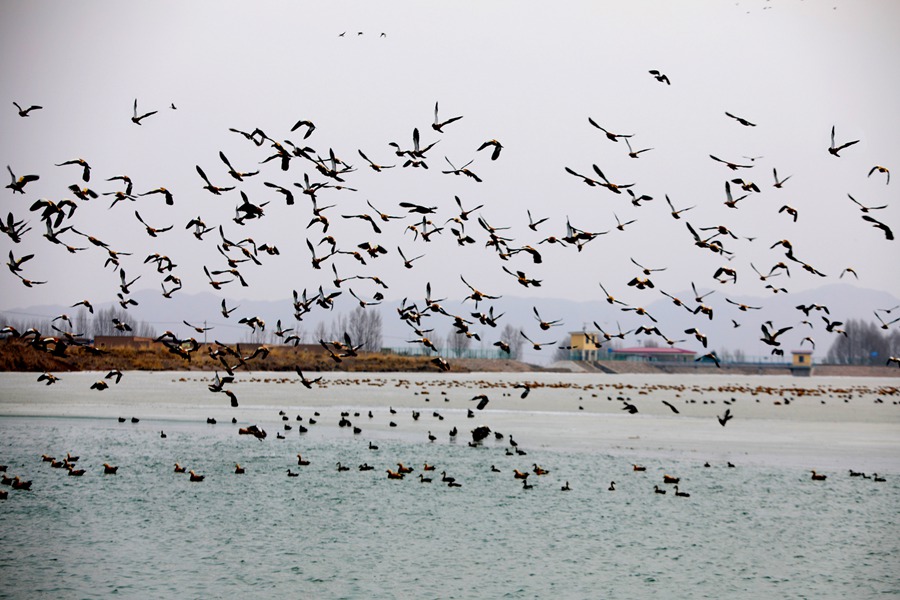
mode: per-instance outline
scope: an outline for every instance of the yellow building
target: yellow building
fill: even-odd
[[[812,351],[806,350],[794,350],[792,353],[792,361],[790,369],[793,375],[803,376],[807,376],[811,375],[813,366],[812,355]]]
[[[812,366],[812,351],[800,350],[794,350],[792,353],[792,367],[806,367],[808,368]]]
[[[578,361],[583,360],[592,361],[602,359],[608,352],[601,349],[601,343],[602,335],[598,332],[576,331],[578,332],[570,332],[570,360],[574,360]]]

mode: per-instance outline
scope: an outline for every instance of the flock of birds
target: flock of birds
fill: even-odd
[[[236,168],[223,151],[217,152],[222,165],[214,171],[196,164],[197,188],[216,196],[240,196],[230,224],[199,215],[184,226],[199,241],[213,244],[223,264],[202,266],[208,284],[217,292],[229,285],[249,286],[247,270],[280,257],[278,245],[234,232],[265,218],[268,201],[254,201],[242,187],[257,176],[290,207],[302,196],[310,211],[305,243],[314,272],[330,268],[333,288],[293,290],[292,315],[298,323],[314,309],[332,310],[344,292],[363,309],[379,305],[389,285],[373,270],[382,258],[395,252],[380,241],[412,235],[412,243],[424,247],[436,236],[451,234],[460,247],[482,243],[501,261],[500,270],[525,288],[541,286],[541,280],[526,272],[524,265],[506,266],[523,257],[537,270],[543,262],[541,246],[584,250],[588,244],[611,231],[576,225],[566,216],[564,233],[543,234],[552,216],[535,216],[527,208],[528,230],[541,238],[529,243],[516,243],[509,225],[492,225],[480,211],[484,204],[467,207],[458,195],[453,198],[458,211],[448,214],[438,206],[402,201],[386,212],[367,199],[368,212],[332,211],[342,204],[336,198],[357,191],[347,183],[357,168],[331,148],[324,151],[306,145],[317,128],[313,121],[300,118],[289,131],[303,136],[299,141],[269,135],[261,129],[231,131],[259,150],[260,166]],[[125,311],[139,303],[131,296],[132,286],[146,274],[131,277],[126,273],[140,257],[106,243],[97,232],[83,231],[75,216],[82,203],[95,202],[102,196],[112,197],[110,210],[120,203],[137,203],[158,195],[168,207],[174,205],[176,193],[164,186],[137,191],[129,174],[108,174],[104,181],[121,183],[121,188],[101,192],[82,185],[92,182],[93,166],[83,157],[54,163],[57,168],[75,168],[80,181],[67,187],[73,198],[36,199],[27,208],[39,218],[46,240],[69,253],[94,252],[118,274],[117,304]],[[475,310],[455,315],[441,304],[428,281],[422,302],[403,300],[397,312],[410,331],[408,342],[436,352],[436,319],[422,322],[427,317],[440,317],[455,335],[480,341],[486,330],[477,330],[478,325],[495,328],[503,314],[494,314],[495,304],[481,310],[480,305],[499,300],[501,295],[477,288],[463,275],[458,276]],[[709,351],[709,339],[698,324],[682,331],[691,337],[677,339],[645,307],[616,298],[598,281],[610,307],[642,318],[640,325],[626,331],[608,332],[595,320],[588,339],[597,348],[627,336],[671,346],[693,338]],[[677,207],[667,194],[665,199],[674,220],[682,222],[695,246],[725,260],[710,278],[720,286],[736,283],[741,271],[729,263],[735,256],[730,243],[756,239],[742,236],[725,224],[693,225],[685,214],[696,206]],[[359,148],[356,153],[376,174],[395,168],[428,170],[442,136],[464,116],[442,117],[436,102],[431,130],[438,137],[425,143],[417,127],[412,130],[411,144],[389,142],[398,164],[380,164]],[[61,357],[71,348],[100,353],[82,333],[74,330],[70,316],[62,313],[51,320],[52,333],[4,328],[1,332]],[[790,277],[792,267],[819,277],[827,277],[788,239],[780,239],[769,245],[769,251],[784,252],[773,265],[760,269],[751,262],[750,267],[771,293],[787,293],[776,278]],[[657,287],[652,276],[668,267],[648,267],[631,258],[639,272],[622,287],[665,297],[702,320],[713,320],[715,309],[703,301],[716,291],[701,292],[692,281],[693,304]],[[586,176],[582,167],[563,166],[565,172],[590,187],[629,197],[632,206],[640,208],[654,197],[634,192],[635,183],[614,182],[595,162]],[[174,257],[162,254],[158,250],[146,255],[141,264],[153,267],[165,298],[171,298],[184,286]],[[470,168],[479,152],[487,151],[491,162],[501,159],[503,143],[490,138],[473,147],[475,156],[458,168],[446,155],[444,175],[461,176],[477,183],[484,180]],[[808,318],[796,324],[760,323],[761,341],[774,355],[783,355],[781,335],[800,326],[816,328]],[[732,209],[761,190],[760,184],[738,177],[724,180],[725,206]],[[155,340],[186,360],[203,347],[194,337],[167,331]],[[336,362],[353,357],[366,340],[351,340],[347,332],[338,340],[316,340]],[[588,116],[588,124],[612,144],[626,143],[628,157],[636,159],[655,148],[632,149],[633,133],[617,133]],[[23,286],[33,288],[47,282],[30,278],[26,271],[34,253],[18,256],[10,249],[7,267]],[[364,222],[371,228],[372,239],[348,244],[334,232],[341,221]],[[526,342],[535,350],[557,346],[557,340],[537,340],[537,335],[519,328],[520,339],[499,339],[489,342],[508,354],[513,344]],[[871,215],[888,205],[867,206],[848,195],[861,212],[861,219],[892,241],[895,235],[887,224]],[[34,227],[10,211],[0,229],[16,245]],[[846,335],[842,321],[832,320],[826,305],[797,305],[807,318],[812,310],[821,311],[827,334]],[[134,209],[134,217],[149,238],[162,240],[176,225],[153,223]],[[247,366],[240,350],[218,343],[207,348],[211,355],[230,356],[232,362],[221,361],[230,375],[235,363]],[[708,155],[736,175],[754,168],[759,156],[737,161]],[[38,174],[16,175],[9,165],[11,193],[25,195]],[[280,343],[300,344],[300,331],[282,326],[280,319],[272,336]],[[273,182],[275,171],[262,175],[261,166],[274,162],[283,174],[301,169],[288,186]],[[860,140],[840,141],[833,126],[827,153],[837,158]],[[159,117],[157,110],[141,111],[135,98],[131,120],[138,127]],[[408,270],[425,255],[397,246],[395,255]],[[252,332],[267,331],[264,318],[247,314],[236,320]],[[533,312],[541,333],[563,325],[563,318],[544,319],[535,305]],[[874,309],[875,316],[885,331],[900,320],[890,316],[895,307]],[[763,309],[726,298],[726,302],[742,314]],[[742,127],[757,127],[757,123],[727,111],[724,115]],[[867,174],[890,180],[889,168],[875,164]],[[15,105],[21,118],[30,117],[44,107]],[[798,222],[799,210],[786,204],[777,210]],[[781,189],[790,179],[773,170],[774,188]],[[353,275],[339,276],[339,262],[356,265]],[[672,85],[668,75],[653,69],[649,74],[664,85]],[[123,334],[133,330],[127,320],[115,319],[114,326]],[[637,219],[623,220],[614,214],[616,230],[623,231]],[[93,312],[93,303],[85,298],[70,305]],[[433,361],[437,369],[450,370],[450,363],[437,355]],[[222,299],[220,313],[227,320],[238,307],[228,307]],[[720,363],[715,350],[697,358]],[[211,330],[183,321],[191,333]],[[815,339],[809,334],[799,342],[815,348]],[[860,278],[853,266],[840,273]],[[739,186],[744,194],[735,198],[731,186]],[[234,185],[223,185],[224,176],[230,177]],[[900,364],[894,356],[886,364]],[[731,318],[734,328],[742,324]]]
[[[308,146],[317,128],[312,120],[298,119],[286,135],[270,135],[258,127],[248,131],[230,128],[259,158],[253,166],[233,163],[221,149],[216,167],[194,165],[198,179],[194,192],[235,199],[233,218],[199,214],[183,226],[198,242],[214,245],[220,263],[202,266],[206,281],[217,292],[228,286],[249,287],[249,271],[281,257],[277,244],[243,234],[242,230],[264,220],[271,200],[252,200],[248,187],[258,176],[269,191],[291,208],[300,200],[309,210],[305,242],[312,271],[331,270],[333,286],[293,290],[292,316],[298,323],[314,310],[331,311],[344,293],[366,311],[380,304],[389,285],[375,272],[380,260],[392,255],[408,270],[425,254],[411,251],[409,243],[423,249],[438,237],[451,235],[458,246],[483,245],[504,273],[524,288],[540,287],[543,282],[525,269],[541,269],[544,247],[579,252],[613,230],[575,223],[568,217],[557,232],[547,233],[557,215],[533,215],[530,207],[524,210],[533,241],[517,243],[510,224],[491,223],[481,211],[485,204],[468,205],[456,194],[452,213],[436,205],[401,201],[389,209],[367,199],[364,211],[351,211],[339,199],[357,191],[350,180],[359,168],[382,174],[391,169],[429,170],[436,160],[438,144],[464,117],[443,115],[435,102],[429,140],[414,126],[409,142],[389,142],[394,164],[386,164],[381,152],[358,148],[354,154],[364,161],[357,167],[334,149]],[[180,195],[165,186],[139,187],[129,174],[103,173],[103,191],[90,187],[102,169],[79,157],[52,163],[77,178],[63,198],[42,198],[14,207],[0,223],[0,230],[16,246],[37,227],[47,242],[69,254],[92,252],[115,273],[117,305],[124,311],[138,305],[131,288],[147,274],[132,276],[135,268],[152,269],[166,299],[184,288],[176,258],[161,253],[159,244],[177,225],[158,223],[133,210],[140,231],[153,241],[153,252],[143,257],[104,241],[92,222],[78,223],[79,207],[108,196],[111,208],[158,199],[169,208]],[[421,302],[404,298],[396,313],[410,331],[408,342],[437,352],[436,322],[440,320],[458,336],[481,341],[486,331],[496,328],[504,313],[495,312],[500,295],[458,275],[473,310],[455,315],[427,282]],[[167,331],[154,340],[189,363],[195,352],[207,352],[227,373],[215,376],[209,392],[225,394],[235,408],[239,398],[228,386],[235,382],[235,371],[266,359],[270,348],[262,344],[248,354],[236,343],[201,344],[194,336]],[[730,262],[737,256],[731,245],[756,239],[737,234],[729,224],[693,224],[686,219],[696,205],[678,207],[666,194],[672,220],[685,225],[685,239],[724,260],[710,278],[722,287],[735,283],[744,272]],[[77,332],[69,314],[59,314],[51,320],[52,333],[3,327],[0,334],[60,357],[73,350],[103,354],[83,332]],[[680,343],[643,305],[622,301],[597,282],[612,309],[634,314],[642,323],[632,330],[606,331],[595,321],[596,332],[585,332],[595,347],[631,336],[673,346]],[[710,293],[691,283],[693,298],[684,300],[658,287],[652,278],[666,266],[647,266],[631,258],[637,270],[631,280],[609,290],[632,288],[652,301],[664,296],[702,321],[720,311],[704,303]],[[791,269],[826,277],[789,239],[780,239],[766,246],[779,254],[774,265],[751,269],[773,294],[788,293],[776,278],[791,276]],[[562,170],[581,184],[628,200],[638,210],[655,198],[635,191],[636,183],[619,181],[594,162],[590,167],[563,165]],[[709,154],[709,159],[727,168],[722,205],[734,211],[764,185],[744,178],[762,157],[747,157],[741,161]],[[471,145],[472,158],[455,162],[445,155],[439,173],[481,184],[487,175],[471,165],[481,156],[491,163],[503,159],[504,144],[495,138]],[[334,339],[315,340],[336,364],[357,357],[365,343],[346,332]],[[629,158],[638,159],[655,148],[634,146],[635,133],[620,133],[588,116],[588,126],[609,144],[624,145]],[[274,331],[260,316],[247,314],[235,320],[250,332],[269,331],[279,343],[299,345],[301,333],[278,322]],[[761,321],[759,339],[774,355],[784,355],[781,336],[799,326],[815,327],[813,320],[787,324]],[[18,255],[10,248],[7,268],[19,283],[29,288],[47,284],[26,272],[34,254]],[[865,224],[874,228],[888,241],[894,241],[894,231],[874,215],[888,206],[867,206],[848,194]],[[847,335],[824,304],[796,306],[807,317],[820,311],[826,334]],[[18,175],[9,164],[11,196],[27,196],[40,175]],[[833,126],[826,152],[837,159],[860,141],[841,139]],[[163,116],[156,110],[140,110],[134,99],[131,123],[144,128]],[[340,236],[340,223],[363,223],[372,236],[362,241]],[[534,306],[535,327],[541,334],[563,325],[564,318],[546,317]],[[517,333],[536,350],[558,344],[521,329]],[[900,320],[891,316],[898,306],[873,311],[885,331]],[[101,392],[121,380],[122,374],[114,370],[90,387]],[[14,104],[21,118],[38,118],[43,106]],[[741,315],[763,309],[725,297],[726,303]],[[698,324],[683,331],[708,349],[709,340]],[[725,117],[744,129],[758,127],[756,122],[726,111]],[[799,209],[784,203],[777,211],[796,223],[801,218]],[[890,181],[890,169],[874,164],[866,175]],[[772,168],[773,188],[782,190],[793,176],[782,177]],[[624,231],[636,221],[613,214],[616,230]],[[515,339],[498,339],[488,342],[508,354]],[[76,298],[71,307],[94,312],[92,300]],[[668,75],[654,69],[648,73],[662,85],[673,85]],[[441,371],[452,370],[449,360],[436,355],[431,362]],[[227,320],[239,308],[222,301],[219,313]],[[112,324],[123,334],[132,331],[131,324],[117,317]],[[210,329],[182,320],[190,333],[204,334]],[[37,380],[51,386],[61,378],[46,372]],[[19,216],[25,208],[40,222],[34,225]],[[718,420],[723,427],[733,416],[728,408]],[[715,351],[697,357],[720,364]],[[316,383],[297,369],[301,382],[308,387]],[[356,269],[352,275],[339,276],[348,263]],[[637,406],[626,401],[622,410],[637,412]],[[478,411],[487,405],[487,395],[478,399]],[[860,276],[849,266],[840,275]],[[889,356],[887,363],[900,365],[900,359]],[[800,342],[816,346],[809,335]]]
[[[359,472],[385,473],[388,479],[399,480],[410,474],[422,483],[439,482],[453,488],[462,487],[476,475],[469,466],[464,474],[449,475],[452,465],[438,467],[431,463],[435,453],[430,450],[435,443],[462,444],[524,463],[502,468],[490,463],[491,477],[503,477],[503,472],[526,490],[532,489],[538,479],[553,472],[555,476],[546,479],[555,482],[566,481],[559,490],[570,491],[569,479],[576,474],[562,466],[543,466],[531,458],[519,441],[483,423],[490,418],[490,413],[480,413],[490,402],[489,394],[500,394],[501,402],[516,395],[522,400],[534,391],[558,385],[533,381],[513,382],[478,380],[463,382],[443,379],[416,382],[402,378],[393,381],[398,397],[411,392],[418,406],[386,410],[348,410],[338,407],[321,407],[305,417],[299,413],[292,419],[285,410],[278,410],[276,440],[286,440],[289,432],[297,431],[299,441],[315,427],[330,426],[349,433],[347,439],[363,439],[360,445],[353,444],[342,449],[343,458],[332,469],[339,473],[352,470],[345,462],[369,451],[382,462],[380,467],[365,461],[356,466]],[[650,403],[662,397],[661,403],[678,415],[680,406],[723,404],[726,410],[716,419],[723,428],[733,417],[731,406],[751,401],[757,404],[769,398],[777,406],[790,407],[796,400],[843,403],[874,397],[875,404],[884,404],[883,396],[894,397],[893,404],[900,405],[900,387],[775,386],[735,384],[715,386],[647,383],[641,384],[598,383],[566,384],[566,395],[577,396],[578,411],[590,402],[603,402],[617,403],[629,413],[638,412],[637,405]],[[382,458],[381,437],[364,435],[364,427],[378,429],[405,427],[413,437],[427,433],[416,447],[423,465],[417,475],[415,467],[404,464],[408,458],[397,458],[397,446],[390,446],[394,459]],[[288,377],[266,378],[263,383],[300,383],[308,388],[319,388],[385,386],[392,382],[385,378],[307,379]],[[319,450],[315,444],[303,444],[303,452],[296,454],[296,462],[281,465],[289,477],[298,477],[306,469],[329,469],[314,457]],[[83,476],[88,470],[77,465],[79,457],[67,452],[63,460],[46,453],[40,458],[51,467],[66,471],[69,476]],[[239,423],[236,416],[230,420],[238,436],[249,436],[261,441],[269,439],[266,429],[255,424]],[[666,485],[680,485],[682,477],[661,472],[652,493],[664,495]],[[190,482],[203,482],[206,475],[182,464],[176,459],[173,472],[188,474]],[[4,475],[2,484],[25,490],[31,489],[32,481]],[[850,470],[850,476],[884,483],[886,477]],[[119,467],[104,461],[101,466],[103,475],[116,475]],[[447,427],[445,419],[453,423],[443,440],[433,433],[437,426]],[[245,474],[248,468],[246,459],[234,463],[234,474]],[[442,402],[449,412],[436,406],[429,411],[423,407],[433,401]],[[628,472],[645,473],[646,465],[632,464]],[[476,416],[482,417],[482,424],[463,432]],[[219,477],[224,470],[204,460],[203,468],[213,468]],[[828,476],[813,470],[811,480],[824,481]],[[464,411],[456,410],[455,401],[460,394]],[[488,470],[489,459],[482,455],[481,469]],[[691,495],[675,487],[674,496],[685,497]],[[168,440],[171,435],[159,430],[158,439]],[[270,472],[272,465],[249,467]],[[611,481],[607,491],[617,491],[616,481]],[[218,425],[217,419],[208,417],[207,425]],[[141,423],[139,418],[131,417],[131,424]],[[735,468],[734,463],[727,461],[725,467]],[[118,417],[120,423],[129,422],[125,417]],[[702,466],[707,469],[713,466],[707,461]],[[429,418],[435,425],[423,424]],[[4,474],[8,467],[0,465]]]

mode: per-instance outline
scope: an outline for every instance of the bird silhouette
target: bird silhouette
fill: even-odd
[[[828,152],[835,157],[840,157],[839,152],[842,150],[859,142],[861,140],[855,140],[848,142],[842,144],[838,146],[835,145],[835,126],[833,126],[831,132],[831,143]]]
[[[724,427],[727,423],[727,422],[733,418],[730,409],[726,409],[725,413],[721,417],[717,417],[719,424]]]
[[[20,117],[29,117],[31,112],[31,111],[43,109],[43,107],[38,105],[32,105],[27,108],[23,109],[18,103],[14,101],[13,104],[16,108]]]
[[[144,119],[157,113],[155,110],[144,114],[139,116],[137,108],[138,102],[135,98],[133,108],[133,115],[130,120],[137,125],[142,125],[141,121]]]

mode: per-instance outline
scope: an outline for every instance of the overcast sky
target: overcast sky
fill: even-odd
[[[389,287],[385,298],[421,300],[430,281],[437,297],[461,299],[470,293],[459,275],[486,294],[590,300],[604,297],[598,283],[633,307],[697,285],[731,296],[766,296],[766,282],[796,292],[836,281],[847,266],[859,273],[842,281],[900,296],[899,245],[869,223],[847,194],[867,205],[889,207],[868,213],[900,234],[899,184],[869,170],[877,164],[900,171],[900,35],[900,4],[889,1],[636,1],[612,2],[152,2],[9,2],[2,4],[2,160],[17,175],[40,174],[20,195],[2,189],[2,217],[10,212],[32,225],[19,245],[3,235],[0,251],[36,257],[22,265],[24,278],[48,283],[28,288],[6,268],[2,276],[0,310],[44,304],[113,301],[121,280],[104,251],[69,230],[60,237],[70,245],[89,248],[74,254],[48,242],[33,201],[74,198],[67,186],[77,183],[101,193],[124,189],[112,176],[130,175],[136,195],[164,186],[175,196],[171,207],[157,193],[111,206],[111,195],[83,202],[65,223],[125,253],[120,262],[137,289],[159,289],[164,276],[143,260],[154,252],[172,257],[185,294],[212,290],[202,268],[226,269],[215,230],[198,242],[184,226],[197,215],[235,242],[248,237],[277,246],[281,256],[260,255],[262,266],[240,265],[249,288],[231,282],[218,294],[239,299],[288,299],[292,290],[333,288],[332,263],[342,277],[377,274]],[[277,161],[258,164],[274,152],[268,142],[259,148],[228,128],[251,131],[258,127],[274,140],[290,140],[327,158],[329,150],[356,170],[342,176],[350,190],[324,189],[317,195],[341,251],[366,241],[384,246],[389,252],[363,266],[350,255],[338,255],[313,270],[306,239],[326,254],[321,224],[310,227],[311,201],[291,184],[304,178],[332,184],[307,160],[296,158],[284,172]],[[454,196],[468,209],[483,205],[464,226],[477,243],[459,247],[448,227],[426,243],[405,228],[420,219],[399,207],[401,201],[438,208],[429,218],[439,227],[459,212]],[[542,252],[541,265],[524,252],[502,261],[475,219],[479,215],[511,240],[510,249],[530,245]],[[684,222],[698,228],[724,225],[739,238],[720,236],[729,257],[696,247]],[[750,263],[764,273],[786,257],[779,240],[791,240],[794,255],[828,277],[820,277],[789,261],[791,274],[760,282]],[[595,178],[596,164],[608,179],[654,199],[633,207],[628,196],[585,184],[563,168]],[[389,141],[411,149],[413,128],[419,129],[429,169],[404,168]],[[566,218],[578,229],[607,233],[577,249],[539,241],[566,235]],[[731,208],[725,206],[725,182],[739,176],[761,188]],[[378,236],[367,223],[340,215],[371,213],[367,200],[386,213],[407,217],[384,225]],[[267,203],[263,219],[233,222],[242,189],[255,204]],[[626,284],[641,272],[629,259],[653,269],[654,289],[639,290]],[[612,132],[631,135],[633,150],[653,148],[630,159],[624,141],[611,142],[588,118]],[[239,171],[262,171],[242,183],[231,178],[218,155],[222,150]],[[204,190],[196,165],[217,185],[238,187],[217,197]],[[90,183],[83,183],[79,166],[53,166],[78,157],[92,165]],[[828,153],[832,125],[838,144],[860,139],[837,158]],[[502,267],[542,281],[541,288],[521,287]],[[464,116],[439,133],[431,129],[437,100],[441,119]],[[737,283],[718,283],[712,276],[722,266],[737,270]],[[465,164],[484,181],[449,174],[446,158],[459,168]],[[293,207],[263,181],[285,186],[297,193]],[[494,138],[504,146],[496,162],[479,145]],[[309,139],[290,128],[303,118],[317,125]],[[133,213],[154,227],[174,229],[151,239]],[[370,298],[379,288],[369,280],[350,286]],[[396,168],[375,173],[357,153]],[[131,120],[135,98],[139,113],[159,111],[136,126]],[[21,119],[12,103],[43,106]],[[708,155],[753,167],[732,171]],[[696,207],[673,220],[665,196],[678,208]],[[409,258],[425,255],[405,270],[397,246]],[[649,69],[666,73],[672,85],[656,81]],[[725,115],[726,110],[757,125],[748,127]],[[545,223],[530,231],[527,211]],[[787,183],[774,189],[773,167]],[[781,206],[797,209],[796,223]]]

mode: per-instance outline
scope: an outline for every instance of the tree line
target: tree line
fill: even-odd
[[[844,325],[844,334],[838,336],[829,349],[826,356],[825,362],[832,364],[853,365],[885,365],[889,356],[900,356],[900,330],[889,331],[886,326],[882,326],[860,320],[850,319]]]
[[[55,336],[67,333],[86,339],[93,339],[98,336],[130,336],[154,338],[158,335],[151,324],[140,320],[132,321],[129,314],[124,310],[113,306],[106,308],[97,309],[92,313],[83,307],[71,314],[64,314],[53,318],[33,316],[26,316],[22,318],[12,318],[7,315],[0,315],[0,322],[5,326],[10,326],[21,333],[35,328],[43,336]]]

